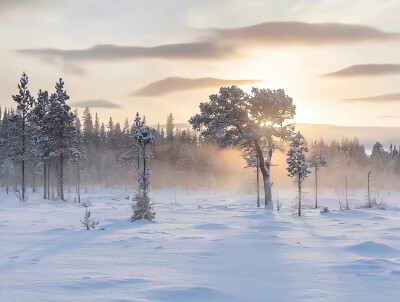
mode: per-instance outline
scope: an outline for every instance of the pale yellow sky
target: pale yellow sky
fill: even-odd
[[[39,88],[52,91],[57,78],[63,77],[72,103],[93,104],[92,111],[98,111],[104,122],[110,115],[121,123],[127,116],[131,122],[136,111],[145,114],[149,123],[165,122],[167,114],[173,112],[176,122],[185,122],[198,111],[198,103],[207,101],[209,94],[216,93],[220,85],[237,84],[247,91],[253,86],[273,89],[282,88],[293,98],[297,108],[296,122],[348,125],[399,126],[400,96],[400,34],[400,0],[336,0],[262,1],[258,0],[194,1],[125,1],[85,0],[57,1],[0,0],[0,103],[1,107],[13,105],[11,95],[17,92],[17,82],[23,70],[30,76],[30,91],[36,94]],[[335,72],[354,65],[363,65],[361,75],[354,73],[349,76],[323,77],[319,75]],[[375,97],[379,98],[344,103],[343,99]],[[231,80],[260,80],[248,85]],[[224,28],[228,30],[206,30],[210,28]],[[321,26],[320,22],[328,22],[333,24]],[[116,108],[103,107],[110,103]],[[91,47],[106,44],[111,46]]]

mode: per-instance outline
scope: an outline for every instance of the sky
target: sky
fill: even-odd
[[[197,113],[200,102],[207,102],[210,94],[218,93],[219,87],[236,85],[247,91],[254,87],[285,90],[297,107],[295,122],[358,126],[400,126],[400,0],[284,0],[278,1],[242,0],[150,0],[144,1],[106,0],[0,0],[0,106],[5,107],[13,106],[12,95],[17,93],[17,85],[23,70],[29,75],[31,93],[36,95],[39,89],[53,91],[56,81],[62,76],[70,99],[70,105],[82,113],[86,105],[105,122],[111,115],[115,121],[123,122],[127,116],[131,123],[136,112],[145,115],[149,124],[164,123],[168,114],[173,113],[176,123],[186,123],[191,116]]]

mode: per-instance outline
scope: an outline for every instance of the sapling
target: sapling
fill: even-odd
[[[90,230],[95,228],[96,225],[98,225],[98,222],[97,222],[92,219],[91,218],[91,214],[89,210],[88,211],[88,206],[86,203],[82,203],[82,204],[85,208],[85,215],[83,219],[84,220],[80,220],[83,225],[84,226],[86,230]]]

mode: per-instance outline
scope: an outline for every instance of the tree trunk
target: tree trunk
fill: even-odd
[[[52,190],[52,200],[56,199],[55,198],[54,191],[54,177],[52,180],[52,186],[51,184]]]
[[[64,157],[63,153],[61,153],[60,160],[60,196],[61,200],[65,201],[64,194],[64,174],[63,176],[64,170],[63,172],[64,164]]]
[[[77,185],[78,201],[80,204],[80,165],[78,161],[78,173],[77,177],[78,181]]]
[[[25,201],[25,161],[26,160],[22,159],[22,201]]]
[[[348,186],[347,175],[345,178],[345,193],[346,207],[347,211],[349,209],[348,196]]]
[[[34,166],[33,168],[32,175],[32,192],[35,193],[36,193],[36,174],[35,176],[36,172],[35,174],[36,170]]]
[[[23,119],[22,127],[23,125],[22,140],[22,201],[26,201],[25,194],[25,148],[26,150],[25,143],[25,114],[24,112],[22,117]]]
[[[301,175],[299,172],[298,177],[298,191],[299,197],[298,195],[299,200],[298,209],[298,216],[301,216],[301,196],[302,198],[301,193]]]
[[[9,194],[9,175],[7,170],[6,175],[6,194]]]
[[[44,189],[43,198],[46,199],[47,199],[47,178],[46,163],[44,163],[43,167],[44,183],[43,185]]]
[[[50,199],[50,162],[47,167],[47,198]]]
[[[262,172],[264,187],[265,201],[265,205],[266,207],[268,203],[271,203],[272,199],[271,187],[272,187],[270,171],[271,162],[273,150],[271,148],[268,152],[268,155],[266,160],[264,160],[263,153],[258,140],[254,140],[255,149],[257,153],[257,155],[259,159],[259,163],[261,174]]]
[[[371,208],[371,203],[370,188],[370,173],[368,173],[368,207]]]
[[[318,174],[317,176],[318,170],[316,166],[315,169],[315,208],[318,208]]]
[[[259,161],[257,156],[256,176],[257,174],[257,207],[260,207],[260,198],[259,194],[260,196],[259,191]]]

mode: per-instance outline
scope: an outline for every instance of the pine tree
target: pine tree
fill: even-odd
[[[84,139],[86,144],[92,140],[93,136],[94,125],[93,124],[93,119],[89,108],[87,107],[86,107],[83,114],[83,129]]]
[[[134,211],[134,213],[131,219],[134,221],[142,219],[146,219],[150,221],[154,220],[155,216],[149,195],[150,185],[150,175],[148,167],[148,154],[147,152],[148,146],[154,142],[154,138],[151,129],[144,122],[140,122],[140,118],[138,113],[135,120],[135,123],[138,127],[134,129],[133,137],[138,143],[142,150],[143,170],[140,172],[138,168],[138,176],[135,178],[138,182],[138,190],[133,198],[134,203],[132,207]]]
[[[214,94],[209,97],[209,103],[200,103],[200,113],[190,119],[191,124],[193,129],[199,131],[204,138],[218,141],[220,148],[225,148],[233,146],[240,146],[243,150],[253,143],[260,163],[260,169],[263,177],[265,200],[265,206],[272,201],[271,187],[272,187],[270,168],[273,153],[278,147],[275,140],[285,141],[289,138],[294,128],[293,124],[284,125],[285,121],[294,117],[296,107],[293,104],[293,100],[285,94],[284,90],[269,90],[253,88],[251,95],[247,94],[236,86],[220,88],[219,94]],[[260,144],[264,144],[267,152],[264,152]]]
[[[174,123],[174,119],[172,113],[167,117],[166,132],[167,137],[166,135],[167,142],[171,145],[173,145],[174,135],[174,127],[175,127]]]
[[[45,124],[51,122],[45,118],[48,113],[50,106],[50,102],[48,92],[46,91],[39,90],[38,96],[33,109],[31,111],[30,115],[30,119],[36,130],[34,135],[35,139],[35,154],[39,160],[39,165],[43,166],[43,177],[44,181],[43,184],[44,190],[43,198],[46,199],[50,197],[47,194],[47,187],[49,183],[48,176],[49,155],[52,150],[51,141],[49,135],[46,131],[46,126],[48,130],[49,128],[48,124]]]
[[[290,148],[287,154],[288,158],[287,161],[288,167],[287,169],[289,177],[297,177],[296,181],[298,185],[298,215],[301,216],[302,187],[302,183],[309,173],[308,166],[305,157],[304,152],[308,152],[308,149],[301,146],[304,145],[304,139],[299,131],[292,139],[290,144]]]
[[[64,83],[61,78],[60,78],[55,87],[56,91],[50,98],[50,103],[49,110],[45,117],[47,122],[45,131],[52,142],[52,156],[59,159],[59,171],[58,176],[59,184],[60,198],[65,201],[64,192],[64,167],[66,159],[76,152],[78,138],[75,126],[75,120],[76,116],[71,112],[71,107],[65,103],[69,98],[69,97],[64,89]]]
[[[28,120],[28,115],[31,108],[34,102],[34,98],[32,97],[28,88],[28,76],[24,73],[23,73],[20,80],[20,84],[18,86],[19,94],[13,96],[13,100],[17,103],[18,114],[13,116],[13,121],[16,128],[14,132],[13,140],[17,140],[20,142],[20,146],[16,147],[20,150],[17,151],[18,155],[14,154],[13,158],[19,157],[21,164],[22,183],[21,184],[22,190],[22,194],[21,196],[23,201],[26,201],[25,173],[25,168],[28,157],[28,152],[27,150],[29,137],[28,136],[29,127]]]

